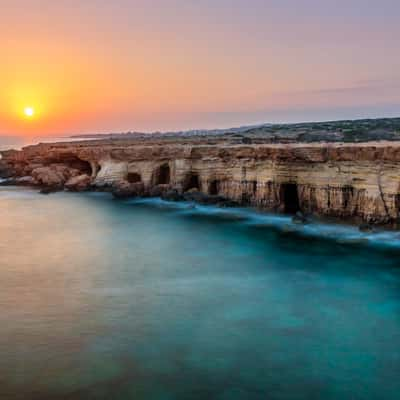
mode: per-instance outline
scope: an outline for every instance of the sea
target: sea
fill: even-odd
[[[49,136],[39,137],[3,135],[0,134],[0,151],[12,149],[19,150],[24,147],[30,145],[41,143],[63,142],[67,142],[78,141],[83,140],[82,138],[71,137],[65,136]],[[93,140],[89,137],[84,139],[85,140]]]
[[[5,186],[0,188],[0,399],[35,400],[96,399],[128,400],[217,399],[226,400],[323,399],[398,400],[400,392],[400,232],[361,233],[356,227],[318,222],[306,225],[293,225],[290,216],[269,214],[246,208],[220,208],[150,199],[115,200],[107,193],[58,193],[43,195],[26,188]]]

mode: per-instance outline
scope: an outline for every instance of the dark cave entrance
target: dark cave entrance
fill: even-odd
[[[210,182],[209,187],[209,194],[212,195],[218,195],[219,189],[219,182],[216,180],[214,180]]]
[[[195,173],[190,173],[186,176],[184,184],[184,191],[187,191],[191,189],[195,189],[200,190],[200,183],[198,175]]]
[[[86,174],[90,176],[92,175],[92,167],[90,162],[81,159],[74,154],[67,153],[61,154],[56,158],[49,158],[46,164],[56,164],[61,163],[65,165],[69,168],[78,170],[82,174]]]
[[[132,172],[128,173],[126,178],[129,183],[137,183],[142,181],[140,174]]]
[[[300,210],[300,206],[298,194],[298,188],[297,184],[290,183],[286,183],[281,185],[281,204],[283,204],[283,209],[285,213],[294,214]]]
[[[82,172],[84,174],[86,174],[90,176],[92,175],[92,167],[90,163],[89,162],[78,159],[74,165],[75,165],[75,169],[76,168]]]
[[[155,184],[169,184],[170,182],[170,168],[168,164],[167,163],[162,165],[161,165],[156,173],[155,180]]]

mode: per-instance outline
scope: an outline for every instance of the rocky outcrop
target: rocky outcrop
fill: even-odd
[[[350,144],[265,144],[261,145],[203,144],[191,145],[183,142],[151,143],[119,140],[111,141],[106,140],[56,144],[43,144],[27,147],[20,151],[4,151],[0,163],[0,176],[17,178],[30,177],[31,184],[66,188],[70,190],[86,190],[90,188],[113,191],[115,197],[161,195],[172,200],[195,197],[207,204],[229,200],[235,204],[255,206],[266,210],[296,214],[299,210],[305,215],[316,215],[343,218],[370,224],[397,224],[400,216],[400,142],[385,142]]]
[[[135,183],[131,183],[128,181],[121,181],[119,182],[115,183],[112,189],[112,193],[115,198],[123,198],[143,196],[146,194],[145,192],[143,183],[139,182]]]
[[[91,185],[91,178],[89,175],[85,174],[81,174],[81,175],[72,176],[65,182],[64,186],[67,190],[74,191],[79,191],[77,192],[89,190]]]

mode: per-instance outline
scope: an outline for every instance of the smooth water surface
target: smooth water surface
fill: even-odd
[[[14,136],[9,135],[11,136],[0,135],[0,151],[12,149],[19,150],[23,147],[40,143],[70,142],[85,140],[92,140],[95,138],[89,138],[81,139],[83,138],[70,137],[66,136],[62,137],[53,136],[39,137]]]
[[[61,193],[45,196],[20,188],[0,188],[0,399],[110,399],[114,400],[143,399],[325,399],[400,399],[400,241],[397,233],[361,236],[355,229],[337,226],[312,225],[298,228],[291,226],[289,217],[266,216],[245,210],[224,210],[151,200],[118,202],[103,194],[75,194]]]

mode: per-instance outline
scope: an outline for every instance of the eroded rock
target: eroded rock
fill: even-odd
[[[328,144],[255,144],[249,143],[232,145],[215,141],[211,143],[199,140],[196,145],[177,139],[155,142],[143,141],[120,141],[116,140],[75,143],[43,144],[27,147],[20,151],[1,152],[0,173],[14,179],[31,177],[33,182],[44,187],[65,188],[72,190],[86,190],[89,176],[94,190],[113,190],[116,197],[133,196],[160,196],[175,201],[181,198],[182,191],[193,186],[198,189],[187,191],[183,196],[186,200],[220,206],[248,205],[270,211],[291,212],[300,209],[306,214],[333,217],[364,222],[373,225],[398,223],[400,214],[400,143]],[[305,223],[304,219],[296,217],[299,223]]]
[[[180,201],[184,200],[184,196],[176,189],[170,189],[166,191],[162,193],[161,192],[161,197],[163,200],[172,201]]]
[[[37,167],[32,172],[32,176],[38,184],[48,187],[62,187],[66,181],[66,177],[61,170],[53,167]]]
[[[74,176],[70,178],[66,181],[64,186],[67,190],[72,191],[77,191],[77,192],[89,190],[91,183],[91,177],[86,174],[81,174],[83,175]]]
[[[144,188],[142,183],[130,183],[127,181],[123,181],[125,182],[120,182],[119,184],[114,186],[112,189],[112,194],[114,198],[120,199],[127,198],[131,198],[141,196],[144,194]]]
[[[31,176],[25,176],[15,179],[15,184],[25,186],[35,186],[38,184],[36,180]]]

